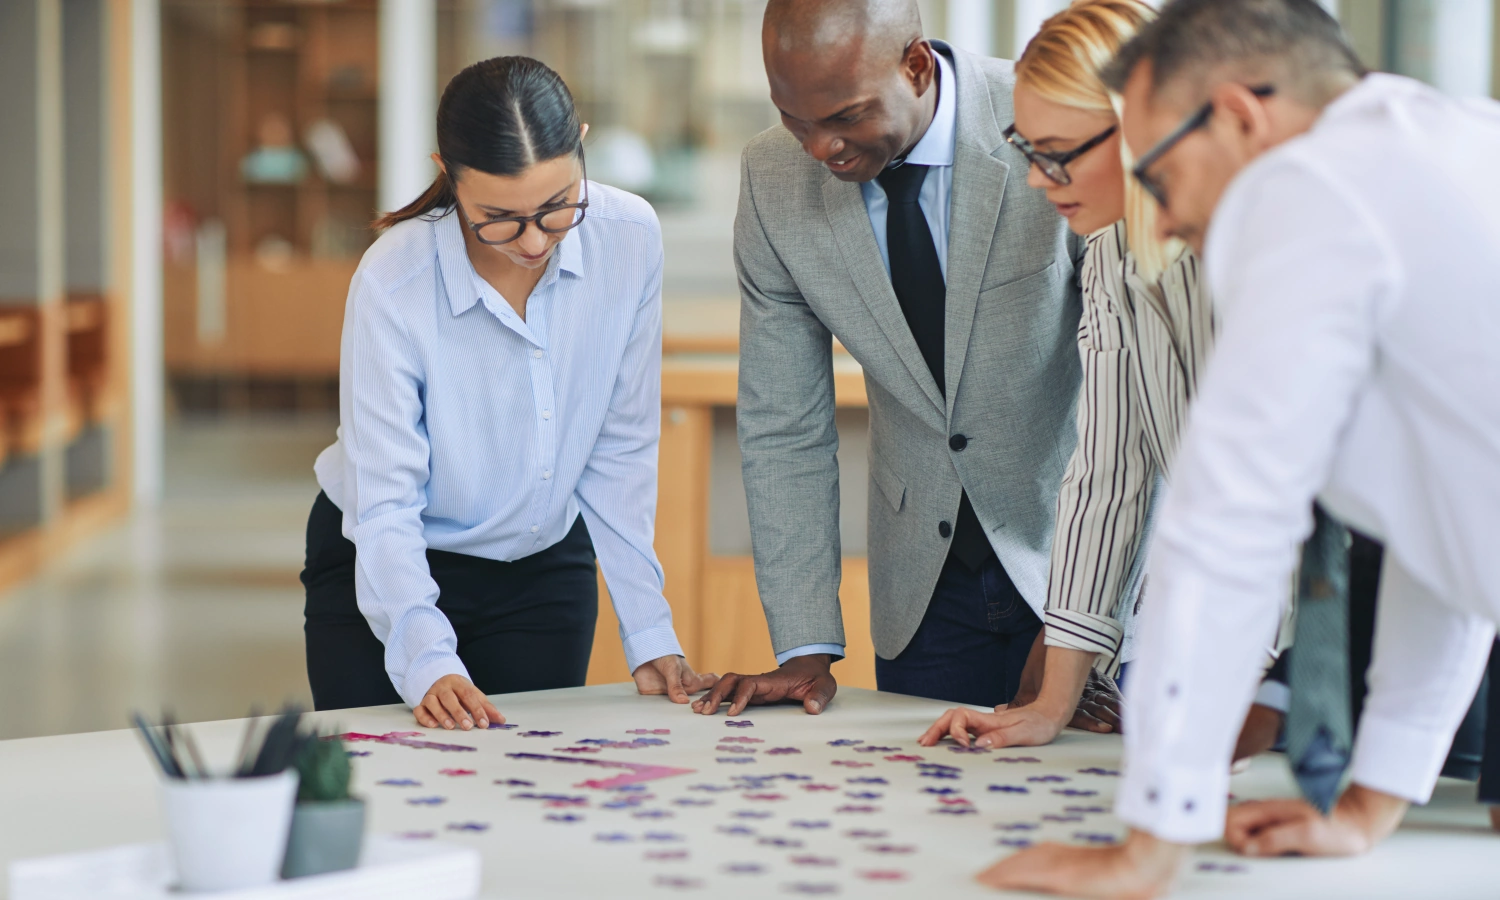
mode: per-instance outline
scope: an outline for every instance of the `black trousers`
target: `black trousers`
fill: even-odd
[[[426,554],[430,571],[439,588],[438,608],[446,615],[457,636],[457,652],[476,686],[488,695],[584,685],[597,617],[598,595],[595,554],[582,516],[562,541],[538,553],[509,563],[431,549]],[[342,535],[342,512],[321,492],[314,503],[308,522],[306,561],[301,577],[306,590],[305,632],[308,675],[316,710],[351,708],[402,702],[385,670],[384,645],[375,637],[357,605],[355,590],[356,546]]]

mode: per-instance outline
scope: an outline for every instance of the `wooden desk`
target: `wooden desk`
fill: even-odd
[[[752,557],[714,555],[709,549],[710,471],[714,409],[736,404],[738,356],[735,335],[712,332],[713,315],[697,308],[694,323],[701,328],[688,334],[668,332],[663,363],[663,410],[656,548],[666,574],[666,596],[673,609],[675,627],[690,661],[697,671],[756,673],[775,668],[774,655],[755,583]],[[833,669],[842,685],[874,688],[874,653],[869,631],[868,568],[864,557],[844,557],[841,593],[848,656]],[[601,578],[601,605],[589,675],[590,685],[618,681],[629,677],[617,633],[618,625]],[[837,353],[834,366],[837,404],[845,409],[867,406],[862,369],[848,354]]]

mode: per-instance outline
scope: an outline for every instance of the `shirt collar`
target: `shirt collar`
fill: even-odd
[[[479,277],[468,257],[460,218],[454,207],[433,224],[437,247],[438,262],[452,313],[455,317],[461,315],[483,299],[486,292],[493,293],[493,289]],[[553,259],[548,262],[549,271],[543,275],[535,290],[539,291],[557,279],[559,271],[579,278],[583,277],[580,226],[570,231],[559,244]]]
[[[906,163],[930,166],[953,166],[955,157],[957,119],[956,98],[956,79],[951,65],[943,53],[932,50],[938,66],[935,86],[939,92],[938,104],[934,117],[926,132],[905,159]]]

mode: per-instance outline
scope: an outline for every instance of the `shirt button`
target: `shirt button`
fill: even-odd
[[[544,420],[550,420],[552,414],[550,410],[544,410],[541,415]]]
[[[551,478],[552,474],[550,470],[545,470],[543,473],[544,480],[548,480]]]
[[[543,358],[543,351],[540,349],[535,349],[532,354],[534,358],[539,359]]]
[[[952,525],[947,521],[941,521],[938,526],[938,531],[941,537],[945,539],[950,537],[952,533]]]
[[[957,452],[964,450],[968,444],[968,438],[962,434],[957,434],[950,437],[949,444],[951,450]]]
[[[539,526],[534,525],[530,527],[530,533],[536,533],[540,531]]]

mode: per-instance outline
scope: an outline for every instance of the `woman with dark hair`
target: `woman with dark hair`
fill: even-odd
[[[484,695],[583,685],[591,652],[598,599],[595,550],[618,617],[625,654],[639,691],[682,703],[717,680],[689,668],[675,635],[653,542],[659,440],[662,243],[655,213],[641,198],[586,180],[580,123],[569,92],[557,73],[530,57],[502,57],[478,63],[455,76],[443,93],[437,116],[438,178],[419,199],[375,223],[384,233],[365,254],[351,284],[342,334],[339,437],[316,461],[321,492],[309,518],[305,571],[307,666],[318,710],[407,702],[422,727],[483,728],[505,720]]]

